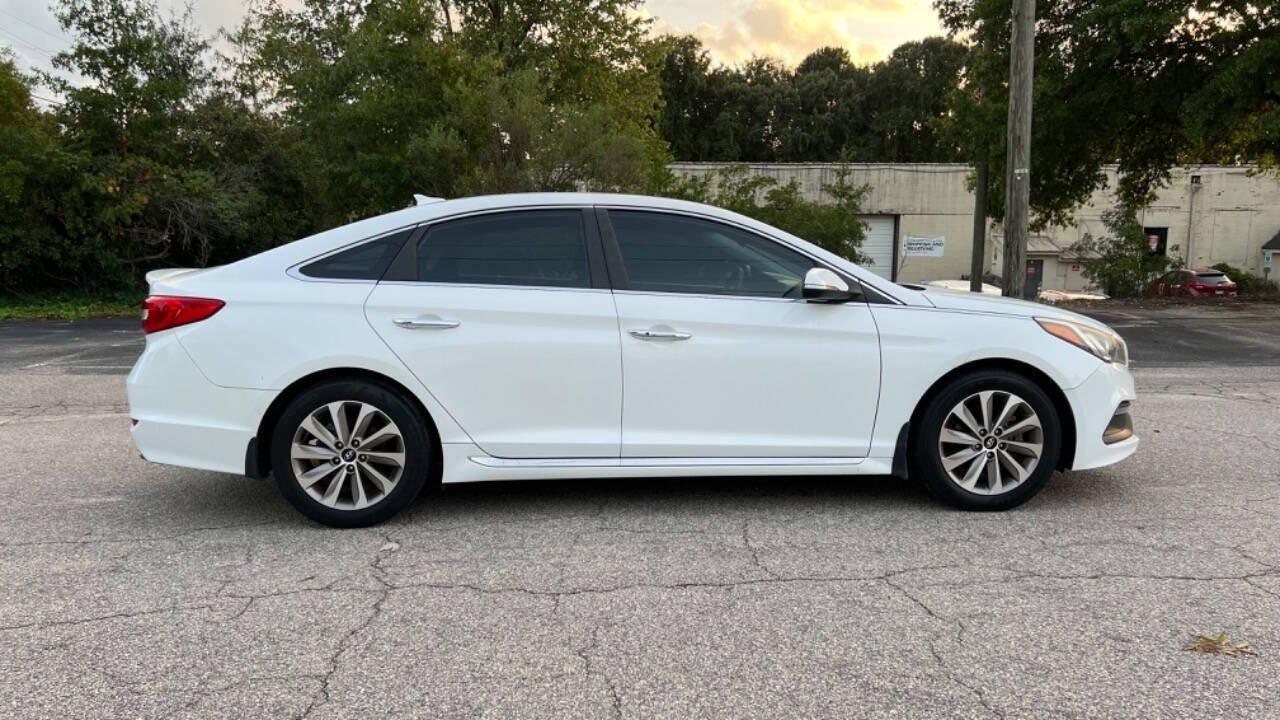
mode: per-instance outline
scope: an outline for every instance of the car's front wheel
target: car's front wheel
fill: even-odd
[[[301,512],[320,523],[336,527],[364,527],[384,521],[410,503],[424,487],[429,468],[430,440],[418,411],[396,392],[380,384],[358,380],[340,380],[317,385],[294,398],[280,415],[271,441],[272,469],[284,496]]]
[[[911,473],[920,477],[933,496],[959,508],[974,510],[1003,510],[1022,504],[1037,493],[1056,469],[1061,445],[1061,423],[1054,405],[1039,386],[1022,375],[1002,370],[983,370],[957,378],[927,402],[911,435]]]

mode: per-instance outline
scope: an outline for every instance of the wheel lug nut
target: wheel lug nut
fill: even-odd
[[[348,464],[346,468],[346,472],[350,473],[355,471],[355,464]]]
[[[994,430],[994,434],[998,436],[1002,434],[1003,430],[1001,428],[997,428]]]
[[[1005,449],[1006,445],[1006,443],[1002,442],[998,444],[1000,449]]]
[[[994,451],[988,451],[987,453],[987,457],[990,458],[994,458],[995,454]]]
[[[361,442],[357,439],[353,439],[351,442],[351,446],[354,448],[358,448]]]
[[[331,464],[337,465],[341,463],[341,459],[337,457],[333,457],[331,462],[333,463]]]
[[[337,441],[339,442],[336,442],[336,448],[341,449],[345,446],[344,445],[341,441]]]
[[[367,460],[367,456],[363,454],[362,454],[360,455],[359,456],[359,461],[363,462]]]
[[[980,429],[979,432],[979,436],[984,438],[987,433],[988,432],[984,429]]]
[[[975,444],[971,447],[975,450],[979,450],[983,447],[982,446],[981,444]]]

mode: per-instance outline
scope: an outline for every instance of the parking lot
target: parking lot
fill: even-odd
[[[750,478],[496,484],[429,491],[403,515],[373,530],[335,531],[310,523],[285,504],[272,483],[145,463],[130,445],[123,379],[142,344],[135,319],[0,325],[0,495],[7,500],[0,525],[0,716],[31,718],[110,717],[840,717],[1280,717],[1280,313],[1276,307],[1097,311],[1130,340],[1139,391],[1133,414],[1143,443],[1136,456],[1115,467],[1056,476],[1045,491],[1021,509],[1001,514],[962,514],[935,503],[913,484],[887,478]],[[1193,635],[1223,633],[1256,653],[1231,657],[1184,651]]]

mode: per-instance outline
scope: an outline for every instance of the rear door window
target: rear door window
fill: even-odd
[[[432,226],[417,244],[417,277],[423,282],[492,285],[581,288],[591,287],[591,282],[581,209],[502,212],[447,221]]]

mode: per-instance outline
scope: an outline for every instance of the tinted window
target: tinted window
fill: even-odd
[[[725,224],[683,216],[644,212],[610,210],[609,214],[632,289],[644,291],[772,297],[800,297],[805,273],[815,265],[812,260],[775,242]]]
[[[300,268],[301,273],[310,277],[332,279],[344,279],[379,280],[403,245],[413,229],[408,229],[403,231],[364,243],[318,260]]]
[[[1225,283],[1229,281],[1223,273],[1197,273],[1196,278],[1200,283],[1214,285]]]
[[[589,287],[590,283],[581,212],[577,210],[533,211],[501,213],[450,221],[434,226],[419,242],[417,250],[419,281],[448,283],[564,287]]]

